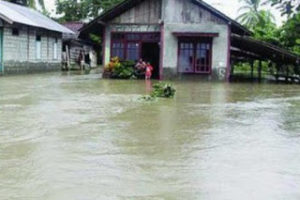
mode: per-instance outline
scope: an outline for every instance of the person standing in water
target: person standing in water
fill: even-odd
[[[138,77],[143,77],[145,74],[146,63],[142,60],[144,59],[139,59],[139,60],[135,66],[135,75]]]
[[[149,61],[146,65],[145,74],[145,78],[146,80],[150,80],[152,76],[153,67],[150,63]]]

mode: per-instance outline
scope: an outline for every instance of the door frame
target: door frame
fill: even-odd
[[[156,57],[157,55],[157,60],[154,66],[153,60],[152,62],[151,60],[151,64],[154,68],[154,70],[158,70],[154,72],[156,73],[153,73],[152,77],[154,78],[152,79],[160,79],[161,75],[160,76],[160,71],[161,55],[160,57],[161,53],[160,52],[161,50],[159,42],[153,41],[143,41],[145,42],[141,42],[140,49],[140,59],[141,57],[144,61],[148,61],[149,60],[144,60],[145,58],[145,56],[143,56],[144,52],[143,45],[148,44],[154,45],[156,46],[157,44],[157,50],[159,50],[155,53],[157,53]]]
[[[177,71],[178,73],[189,74],[198,74],[209,75],[212,73],[212,69],[213,47],[213,38],[211,37],[178,37],[178,43],[177,62]],[[180,69],[180,44],[182,43],[192,43],[193,45],[193,60],[192,64],[193,72],[180,72],[179,67]],[[209,71],[205,72],[197,71],[196,68],[197,47],[197,44],[203,42],[209,43],[210,47],[209,58]]]

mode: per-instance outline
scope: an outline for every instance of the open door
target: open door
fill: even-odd
[[[142,49],[141,53],[142,55],[142,59],[147,62],[150,62],[154,69],[153,72],[152,78],[155,79],[159,79],[160,71],[159,64],[161,63],[159,62],[160,56],[160,48],[158,43],[156,42],[143,42],[142,45]]]

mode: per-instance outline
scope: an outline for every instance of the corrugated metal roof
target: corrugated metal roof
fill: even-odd
[[[65,33],[75,34],[72,31],[40,13],[32,9],[22,6],[7,2],[0,0],[0,18],[9,23],[18,23],[50,30]]]

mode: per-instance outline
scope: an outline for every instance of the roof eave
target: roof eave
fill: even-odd
[[[233,25],[235,26],[248,35],[252,35],[253,33],[245,27],[236,21],[232,19],[226,15],[215,8],[208,4],[202,0],[192,0],[192,2],[200,6],[204,9],[205,9],[210,12],[211,12],[231,25]]]
[[[91,26],[96,23],[101,23],[99,24],[105,25],[105,21],[109,20],[110,18],[114,18],[111,16],[114,16],[114,13],[118,13],[125,9],[131,5],[134,6],[135,3],[138,3],[144,0],[126,0],[122,2],[113,7],[107,11],[103,13],[98,17],[93,20],[89,23],[84,26],[79,30],[80,32],[85,30],[89,28]]]
[[[1,14],[0,15],[0,19],[4,20],[5,21],[10,24],[13,24],[13,21],[5,16]]]
[[[105,12],[98,17],[91,21],[91,22],[84,26],[79,30],[80,32],[84,31],[96,23],[101,23],[99,24],[105,25],[105,21],[106,21],[112,18],[118,13],[122,12],[125,9],[129,8],[142,1],[144,0],[126,0],[115,6],[109,10]],[[227,16],[223,13],[201,0],[190,0],[194,3],[208,11],[213,13],[214,14],[218,17],[222,19],[229,24],[230,24],[235,26],[247,35],[253,35],[253,33],[245,27],[243,26],[239,23]]]

